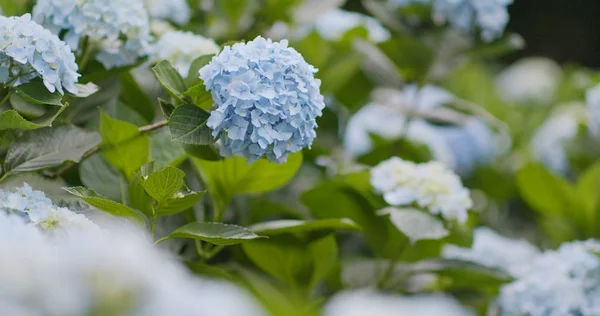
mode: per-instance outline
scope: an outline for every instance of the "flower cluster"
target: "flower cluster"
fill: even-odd
[[[377,20],[369,16],[354,12],[347,11],[339,9],[333,9],[319,16],[313,25],[307,25],[298,30],[300,34],[297,35],[305,35],[314,29],[325,39],[330,40],[338,40],[342,38],[345,33],[355,28],[363,27],[367,30],[369,39],[374,42],[378,43],[387,41],[391,36],[389,31]]]
[[[106,69],[131,65],[136,63],[138,59],[147,56],[150,52],[152,38],[150,34],[149,18],[143,0],[39,0],[33,10],[34,20],[46,27],[56,34],[64,34],[64,40],[72,49],[81,53],[82,49],[94,49],[97,53],[95,57]],[[84,38],[88,38],[87,47],[80,45]]]
[[[509,20],[509,16],[507,6],[512,4],[513,0],[389,0],[394,6],[405,6],[409,4],[418,3],[422,4],[427,3],[432,3],[433,9],[433,18],[436,23],[441,24],[448,22],[457,29],[467,32],[472,32],[475,25],[481,29],[481,35],[484,41],[491,41],[501,36]]]
[[[43,192],[33,190],[28,184],[24,184],[24,186],[15,190],[15,192],[7,192],[0,190],[0,211],[5,214],[11,214],[21,216],[30,224],[38,227],[44,231],[51,233],[55,232],[70,233],[74,231],[97,230],[98,226],[91,221],[82,214],[78,214],[66,208],[56,206],[51,200],[47,198]]]
[[[320,92],[320,80],[314,78],[315,68],[307,63],[297,51],[289,47],[287,41],[275,42],[258,36],[256,39],[247,43],[240,43],[225,47],[221,53],[213,58],[211,62],[200,70],[200,76],[206,87],[212,94],[215,105],[207,124],[213,131],[214,138],[220,136],[221,144],[221,154],[229,157],[235,155],[246,157],[250,163],[265,156],[271,161],[286,162],[288,154],[300,151],[304,147],[310,146],[316,136],[316,117],[320,116],[324,107],[324,99]]]
[[[408,315],[447,316],[474,316],[475,312],[460,305],[460,303],[451,297],[443,295],[428,295],[404,296],[385,294],[368,291],[353,291],[339,294],[333,297],[326,305],[324,311],[324,316],[357,316],[372,315],[385,316]]]
[[[182,76],[187,77],[189,69],[193,61],[200,56],[210,54],[216,54],[219,50],[219,46],[211,39],[189,32],[178,31],[174,30],[168,32],[161,36],[155,47],[154,61],[167,60],[179,71]]]
[[[59,316],[82,315],[213,315],[217,316],[240,315],[261,316],[265,314],[261,307],[242,290],[227,283],[196,279],[182,266],[156,249],[137,231],[113,229],[106,231],[84,231],[71,238],[55,239],[46,238],[40,231],[25,223],[20,217],[0,214],[0,304],[4,315],[38,315]]]
[[[8,17],[0,16],[0,82],[13,86],[21,85],[29,82],[35,78],[40,78],[49,91],[64,94],[63,88],[72,93],[77,93],[76,83],[79,77],[77,64],[75,62],[75,57],[68,46],[55,35],[31,20],[31,15],[27,14],[21,17]]]
[[[506,69],[498,75],[495,81],[495,85],[499,95],[502,99],[508,102],[516,102],[522,105],[546,105],[550,103],[555,99],[555,95],[563,76],[563,71],[557,63],[549,59],[541,58],[527,58],[518,61]]]
[[[465,248],[454,245],[446,245],[443,250],[443,257],[453,259],[457,259],[474,262],[485,266],[502,269],[514,276],[519,277],[524,275],[528,265],[532,260],[538,256],[540,252],[535,246],[524,240],[520,240],[510,239],[500,235],[488,228],[484,227],[480,227],[475,230],[473,244],[471,248]]]
[[[503,316],[516,315],[549,316],[578,315],[600,315],[600,258],[591,252],[600,252],[600,244],[589,241],[587,242],[576,242],[565,244],[556,251],[549,251],[541,255],[530,264],[527,272],[518,280],[503,287],[498,302]]]
[[[459,177],[439,162],[433,162],[418,164],[403,160],[397,157],[392,157],[371,169],[371,176],[370,181],[376,192],[382,194],[386,202],[394,206],[406,206],[414,203],[433,214],[440,215],[446,219],[456,220],[461,223],[466,221],[468,216],[467,212],[472,205],[468,189],[464,188]]]
[[[188,4],[187,0],[173,0],[169,1],[161,0],[146,0],[146,4],[149,16],[152,18],[171,21],[179,25],[184,25],[190,22],[191,15],[191,10]],[[180,42],[179,45],[180,45],[186,42]]]
[[[600,135],[600,85],[598,85],[586,91],[586,103],[587,111],[589,119],[589,128],[591,133],[596,136]]]

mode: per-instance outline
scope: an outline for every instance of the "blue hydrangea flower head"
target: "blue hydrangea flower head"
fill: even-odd
[[[56,34],[64,34],[64,41],[75,51],[81,53],[82,48],[80,44],[83,38],[88,38],[90,43],[97,51],[95,58],[107,69],[135,64],[141,58],[147,56],[150,52],[153,39],[150,33],[149,18],[145,6],[144,0],[38,0],[33,10],[33,19]]]
[[[38,24],[32,21],[30,14],[19,17],[8,17],[0,16],[0,83],[16,86],[27,83],[36,78],[40,78],[49,91],[64,94],[64,89],[72,93],[77,93],[76,83],[79,77],[77,64],[75,62],[75,57],[68,46],[55,35]]]
[[[190,22],[192,12],[186,0],[173,0],[169,1],[163,0],[146,0],[147,9],[149,14],[151,18],[170,21],[178,25],[184,25]]]
[[[204,81],[207,91],[211,91],[215,105],[207,124],[213,131],[213,136],[221,139],[221,155],[229,157],[233,155],[247,157],[249,163],[265,156],[269,161],[281,163],[286,162],[288,154],[300,151],[305,147],[310,147],[316,135],[316,117],[321,116],[324,106],[324,99],[320,92],[320,80],[313,77],[317,70],[307,63],[295,49],[288,47],[287,41],[276,42],[259,37],[247,43],[240,43],[225,47],[221,53],[213,58],[211,62],[200,70],[200,78]]]

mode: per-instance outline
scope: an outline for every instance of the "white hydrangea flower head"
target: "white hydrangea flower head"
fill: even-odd
[[[377,193],[382,194],[386,202],[393,206],[406,206],[414,204],[432,214],[439,215],[448,220],[455,220],[463,224],[468,218],[467,211],[473,206],[468,189],[463,186],[459,177],[441,163],[437,162],[431,162],[419,164],[403,160],[397,157],[393,157],[372,168],[370,182]]]
[[[149,316],[176,315],[189,316],[200,315],[223,316],[237,315],[262,316],[267,315],[256,301],[244,291],[231,284],[197,279],[174,259],[154,248],[141,232],[114,228],[109,231],[84,231],[58,239],[48,238],[20,217],[0,214],[0,275],[0,304],[3,312],[18,312],[22,315],[71,316],[82,315],[120,315]],[[228,303],[214,306],[220,300]]]
[[[228,157],[233,155],[246,157],[249,163],[265,156],[271,162],[284,163],[289,155],[310,146],[316,136],[316,118],[321,115],[325,106],[323,97],[320,92],[320,80],[313,77],[317,70],[307,63],[295,49],[288,47],[287,41],[275,42],[258,36],[254,41],[226,46],[209,64],[200,69],[200,78],[204,81],[207,91],[211,91],[215,105],[206,125],[213,130],[213,137],[220,137],[222,155]]]
[[[355,28],[363,27],[367,30],[369,40],[378,43],[384,42],[390,39],[391,35],[389,31],[377,20],[369,16],[354,12],[347,11],[340,9],[332,9],[319,16],[313,25],[303,25],[298,31],[300,37],[304,36],[312,30],[316,30],[325,40],[339,40],[349,31]]]
[[[151,51],[151,43],[153,39],[150,34],[149,18],[143,0],[38,0],[33,10],[33,19],[56,34],[64,34],[64,41],[75,51],[81,52],[80,42],[87,37],[90,43],[97,51],[95,58],[107,69],[135,64],[139,59],[149,55]]]
[[[9,192],[0,190],[0,213],[18,215],[31,225],[39,228],[43,231],[50,233],[70,234],[75,231],[98,230],[99,227],[82,214],[78,214],[66,208],[62,208],[57,206],[40,191],[33,190],[26,182],[23,187],[18,188],[13,192]]]
[[[600,136],[600,85],[594,86],[596,87],[591,88],[586,91],[586,103],[587,113],[589,117],[589,129],[592,135],[596,136]]]
[[[600,252],[600,243],[593,241],[575,242],[564,244],[556,251],[548,251],[538,257],[529,265],[529,269],[522,277],[510,284],[502,287],[498,302],[502,316],[524,315],[537,316],[592,315],[600,315],[600,258],[592,252]]]
[[[324,316],[364,316],[368,315],[387,316],[407,315],[440,316],[475,316],[474,311],[462,306],[459,302],[449,296],[441,295],[427,295],[405,296],[386,294],[365,290],[359,290],[357,291],[342,292],[336,295],[328,301],[324,308]]]
[[[8,17],[0,16],[0,82],[12,86],[17,86],[27,83],[36,78],[40,78],[50,92],[58,91],[60,94],[64,94],[64,90],[75,94],[79,91],[76,86],[79,76],[74,54],[70,50],[69,46],[62,42],[58,37],[31,20],[31,15],[27,14],[20,17]]]
[[[462,260],[477,263],[489,267],[501,269],[516,277],[524,276],[528,265],[541,253],[536,247],[527,241],[507,238],[486,227],[479,227],[474,232],[474,238],[472,248],[465,248],[449,244],[444,247],[442,256],[445,258]]]
[[[551,103],[554,100],[556,92],[563,76],[563,72],[560,66],[555,62],[546,58],[525,58],[511,65],[498,75],[495,81],[496,90],[501,98],[508,102],[516,102],[522,105],[542,105]]]
[[[193,61],[200,56],[219,53],[219,47],[215,41],[193,33],[175,30],[168,32],[161,36],[155,47],[156,52],[153,59],[157,62],[161,60],[168,60],[179,72],[183,77],[187,77],[189,69]]]
[[[559,173],[567,173],[570,169],[570,163],[566,148],[569,143],[577,138],[581,125],[586,126],[588,118],[586,111],[583,105],[578,103],[573,103],[559,106],[556,111],[537,129],[531,141],[532,157],[543,163],[548,168]]]
[[[186,0],[173,0],[169,1],[163,0],[145,0],[148,12],[150,17],[154,19],[159,19],[164,20],[171,21],[176,24],[181,26],[186,24],[190,21],[192,12]]]

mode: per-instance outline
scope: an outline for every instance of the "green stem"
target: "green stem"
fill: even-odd
[[[92,52],[93,54],[94,49],[93,45],[90,44],[89,39],[90,38],[86,38],[84,46],[83,53],[80,60],[79,61],[79,72],[82,73],[87,66],[91,58]]]
[[[12,94],[13,90],[9,91],[5,97],[0,101],[0,108],[5,105],[5,104],[9,99]]]
[[[403,241],[400,246],[400,250],[398,254],[394,257],[390,259],[388,265],[386,269],[380,278],[378,284],[379,288],[382,289],[385,287],[386,281],[387,283],[393,274],[397,264],[400,260],[404,252],[408,247],[409,243],[409,239],[405,237]]]
[[[7,179],[10,175],[11,174],[7,172],[3,174],[1,178],[0,176],[0,183],[1,183]]]

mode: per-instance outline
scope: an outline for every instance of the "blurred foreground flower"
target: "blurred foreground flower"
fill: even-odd
[[[33,10],[33,19],[56,34],[61,34],[65,42],[75,51],[84,56],[92,51],[97,52],[94,57],[107,69],[135,64],[141,58],[147,56],[150,52],[152,38],[150,34],[149,18],[143,0],[38,0]]]
[[[522,315],[535,316],[596,315],[600,315],[600,259],[597,254],[600,250],[600,244],[593,241],[565,243],[556,251],[548,251],[538,257],[529,265],[529,269],[516,281],[503,287],[498,302],[501,309],[501,315],[506,316]]]
[[[459,177],[439,162],[433,162],[418,164],[403,160],[397,157],[392,157],[371,169],[371,177],[370,181],[376,192],[382,194],[386,202],[393,206],[409,206],[413,203],[434,215],[439,215],[448,220],[456,220],[462,224],[468,219],[467,210],[473,206],[468,190],[463,186]]]
[[[40,78],[51,93],[57,91],[61,94],[65,94],[63,88],[74,94],[78,92],[75,85],[78,80],[78,67],[75,61],[75,57],[68,46],[55,35],[31,20],[31,16],[27,14],[21,17],[6,17],[0,16],[0,82],[12,86],[17,86],[27,83],[36,78]]]
[[[226,46],[221,53],[213,58],[211,62],[200,70],[200,76],[207,89],[211,91],[215,105],[207,124],[213,131],[213,137],[221,137],[221,154],[228,157],[234,155],[246,157],[249,163],[265,156],[272,162],[284,163],[289,155],[311,145],[316,135],[316,117],[321,116],[324,106],[324,99],[319,90],[321,82],[313,77],[317,69],[305,62],[303,58],[295,49],[288,47],[287,41],[275,42],[258,36],[254,41]]]
[[[211,39],[189,32],[173,30],[168,32],[161,36],[155,47],[156,52],[154,55],[154,61],[168,60],[179,72],[183,77],[187,77],[190,66],[195,59],[201,56],[211,54],[215,54],[219,52],[219,46]]]

